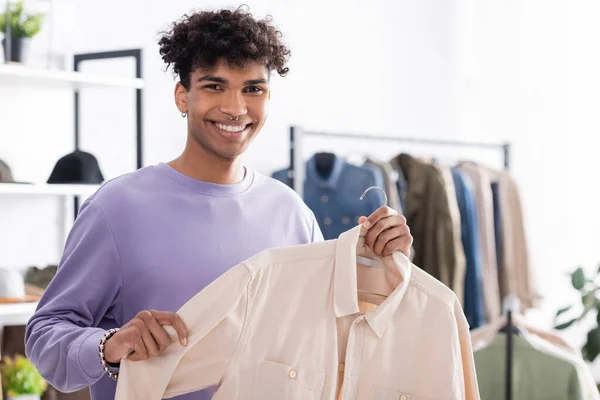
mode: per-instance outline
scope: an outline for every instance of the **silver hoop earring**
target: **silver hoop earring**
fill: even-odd
[[[187,116],[187,113],[183,113],[182,111],[181,115],[183,119],[184,118]]]

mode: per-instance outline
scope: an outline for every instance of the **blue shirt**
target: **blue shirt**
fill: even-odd
[[[248,169],[242,182],[231,185],[221,185],[200,181],[179,173],[167,164],[161,164],[144,168],[107,182],[85,202],[70,232],[56,275],[42,297],[36,312],[27,325],[26,336],[26,354],[47,381],[62,392],[69,392],[90,386],[92,400],[114,399],[117,384],[103,372],[97,346],[107,329],[122,326],[144,309],[175,312],[196,294],[225,272],[242,261],[268,248],[309,243],[323,239],[312,213],[294,191],[279,182]],[[211,399],[212,389],[176,397],[182,400],[206,400]]]
[[[463,244],[466,260],[466,269],[464,291],[464,311],[470,326],[473,329],[482,326],[485,322],[484,311],[482,257],[479,242],[478,219],[474,189],[471,181],[467,175],[456,169],[452,169],[452,174],[461,217],[461,239]]]
[[[313,212],[319,224],[325,239],[334,239],[357,223],[360,216],[368,216],[381,206],[385,205],[385,198],[382,192],[378,190],[371,190],[362,200],[358,199],[368,187],[377,186],[385,190],[384,179],[380,172],[372,168],[357,166],[349,163],[340,157],[336,156],[333,163],[331,172],[328,177],[322,177],[317,169],[316,157],[312,156],[306,163],[306,178],[304,184],[304,201]],[[273,172],[273,177],[288,184],[288,169]]]

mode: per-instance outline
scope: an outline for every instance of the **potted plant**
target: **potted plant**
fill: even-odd
[[[30,39],[40,31],[44,16],[43,14],[29,14],[24,12],[23,3],[19,1],[15,3],[8,1],[5,12],[0,15],[0,31],[4,33],[4,37],[2,43],[6,62],[17,62],[22,63],[26,54]],[[10,46],[10,57],[8,50]]]
[[[47,389],[47,382],[42,378],[37,370],[26,357],[18,354],[12,358],[6,356],[2,358],[3,361],[0,367],[0,372],[2,376],[2,381],[3,389],[7,395],[7,400],[40,400],[41,396]]]
[[[578,268],[570,274],[571,285],[578,293],[581,299],[581,304],[577,307],[569,305],[559,309],[556,313],[554,325],[555,329],[562,330],[569,328],[574,324],[581,322],[587,325],[591,323],[587,332],[587,339],[581,350],[585,360],[591,363],[595,361],[600,353],[600,297],[600,265],[593,274],[587,277],[582,267]],[[593,322],[588,316],[590,313],[593,318]]]

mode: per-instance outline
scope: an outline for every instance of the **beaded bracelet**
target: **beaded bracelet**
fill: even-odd
[[[99,353],[102,365],[104,370],[113,380],[117,381],[118,377],[118,373],[110,371],[109,366],[106,361],[104,353],[104,349],[106,341],[112,337],[119,329],[118,328],[114,328],[107,331],[102,338],[99,345]]]

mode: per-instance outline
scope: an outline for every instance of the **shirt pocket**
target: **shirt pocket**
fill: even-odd
[[[263,361],[258,364],[254,382],[253,394],[252,400],[316,400],[321,399],[325,379],[325,374],[320,371],[306,369],[270,361]]]
[[[376,386],[372,400],[437,400],[431,398],[417,395],[401,391],[398,391],[377,387]]]

